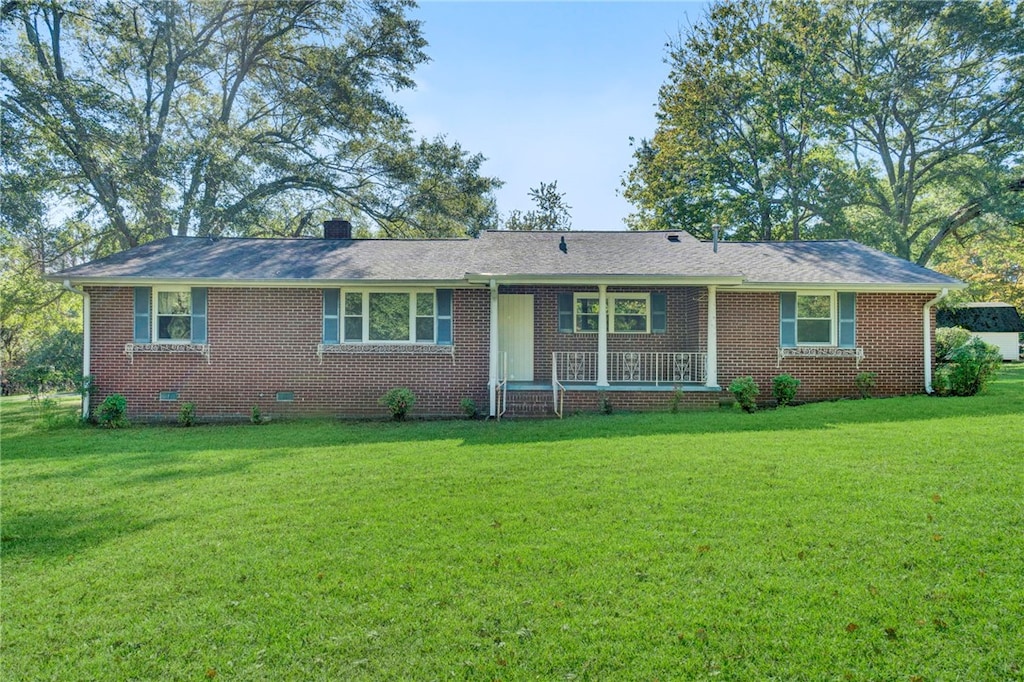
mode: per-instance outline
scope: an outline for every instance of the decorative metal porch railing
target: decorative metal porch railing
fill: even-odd
[[[643,352],[626,351],[608,353],[608,383],[630,384],[667,385],[683,383],[704,383],[706,379],[706,353],[692,352]],[[552,374],[555,381],[562,384],[583,383],[597,383],[598,353],[589,351],[555,351],[552,355]]]

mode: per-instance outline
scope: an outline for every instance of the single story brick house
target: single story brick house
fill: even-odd
[[[999,348],[1004,361],[1015,361],[1021,358],[1020,343],[1020,335],[1024,333],[1024,324],[1016,308],[1009,304],[1000,302],[975,302],[959,304],[950,308],[937,310],[937,327],[962,327],[983,341]]]
[[[254,405],[265,415],[381,416],[378,398],[392,387],[408,387],[418,396],[413,415],[460,415],[465,397],[489,415],[588,411],[608,399],[616,409],[666,409],[674,399],[684,407],[717,406],[732,378],[751,374],[769,397],[772,377],[786,372],[801,380],[798,401],[827,400],[857,395],[854,380],[859,372],[877,372],[877,395],[892,396],[930,391],[936,302],[961,282],[851,241],[738,243],[701,241],[685,232],[487,232],[475,239],[419,240],[352,239],[347,221],[327,221],[323,239],[165,238],[49,276],[85,296],[85,373],[93,378],[95,404],[113,392],[126,396],[131,419],[175,419],[183,402],[195,402],[200,419],[246,419]]]

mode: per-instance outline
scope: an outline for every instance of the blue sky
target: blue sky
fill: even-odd
[[[623,220],[631,208],[621,196],[621,179],[631,164],[630,135],[638,139],[653,135],[658,90],[667,77],[666,43],[676,38],[681,28],[703,17],[703,2],[446,2],[423,0],[412,16],[421,20],[431,62],[416,71],[417,90],[397,96],[421,136],[441,135],[489,158],[483,172],[506,181],[497,198],[503,216],[513,209],[530,209],[528,189],[554,180],[572,208],[573,230],[624,230]]]

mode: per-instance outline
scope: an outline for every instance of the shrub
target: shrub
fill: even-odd
[[[477,417],[479,413],[476,404],[472,399],[467,397],[460,400],[460,405],[467,419],[473,419]]]
[[[797,390],[801,383],[799,380],[788,374],[782,374],[773,378],[772,387],[772,393],[776,400],[779,407],[783,407],[792,403],[795,398]]]
[[[606,393],[602,391],[599,395],[598,406],[599,412],[606,415],[609,415],[613,413],[613,405]]]
[[[378,404],[387,408],[394,420],[399,421],[404,420],[409,411],[416,402],[416,398],[414,394],[410,389],[401,387],[391,389],[378,400]]]
[[[262,414],[258,405],[254,405],[251,409],[250,416],[250,420],[252,424],[259,425],[264,423],[264,418],[263,420]]]
[[[124,428],[130,425],[127,419],[127,400],[123,395],[114,393],[106,397],[97,409],[95,413],[95,419],[98,424],[106,428]]]
[[[675,387],[670,398],[670,413],[677,414],[679,411],[683,396],[683,391],[679,387]]]
[[[746,412],[751,413],[757,410],[756,397],[760,394],[759,387],[751,375],[744,377],[738,377],[731,382],[728,389],[734,396],[741,407]]]
[[[193,402],[186,402],[181,405],[179,412],[178,419],[179,426],[190,427],[195,425],[196,417],[196,404]]]
[[[999,349],[973,336],[967,343],[950,351],[947,360],[937,367],[933,382],[933,388],[939,395],[972,396],[981,391],[998,373],[1002,359]]]
[[[966,329],[959,327],[952,328],[940,328],[936,330],[935,357],[937,364],[941,365],[947,363],[951,360],[952,354],[955,350],[968,344],[972,337],[971,333]]]
[[[873,390],[877,384],[877,373],[873,372],[860,372],[854,379],[855,385],[861,398],[870,398]]]

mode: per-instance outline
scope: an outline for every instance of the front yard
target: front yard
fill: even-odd
[[[142,427],[117,432],[66,425],[44,429],[29,402],[5,399],[2,404],[2,679],[321,680],[543,679],[1023,680],[1024,658],[1024,367],[1017,365],[979,398],[910,398],[825,403],[745,415],[738,411],[572,417],[563,421],[380,423],[296,422],[258,426]]]

